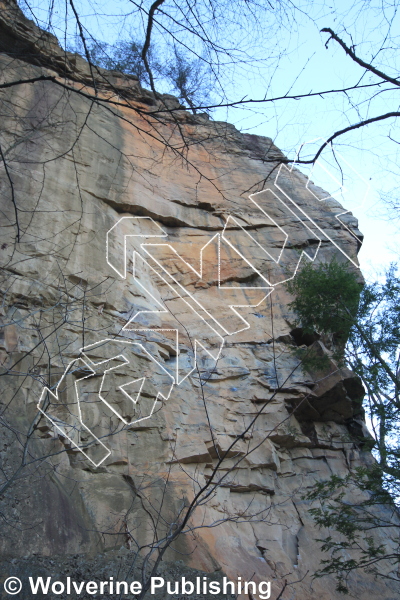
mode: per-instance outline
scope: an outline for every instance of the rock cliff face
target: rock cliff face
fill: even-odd
[[[322,353],[330,352],[320,340],[305,339],[288,308],[289,297],[283,284],[307,259],[330,259],[334,253],[353,268],[361,236],[351,213],[337,218],[343,209],[297,170],[278,165],[284,157],[269,138],[241,134],[230,124],[209,121],[205,115],[190,115],[170,96],[155,98],[132,77],[90,68],[82,58],[62,51],[54,37],[34,26],[10,0],[1,2],[0,26],[2,82],[20,84],[1,87],[1,233],[3,337],[1,343],[2,475],[2,574],[39,572],[97,576],[130,567],[139,548],[143,560],[179,528],[188,508],[200,492],[198,505],[163,557],[164,572],[221,571],[235,580],[273,581],[271,597],[276,599],[286,580],[299,582],[287,588],[282,597],[309,600],[339,598],[333,579],[311,580],[320,560],[319,536],[302,495],[317,481],[371,462],[371,455],[358,446],[352,433],[364,429],[360,407],[363,389],[352,373],[333,364],[324,374],[304,374],[292,352],[296,345],[318,344]],[[352,591],[361,599],[397,597],[388,584],[359,573],[351,578]]]

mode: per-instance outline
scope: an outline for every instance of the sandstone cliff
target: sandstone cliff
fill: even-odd
[[[351,213],[337,219],[343,209],[295,169],[278,168],[283,156],[270,139],[240,133],[231,125],[188,113],[169,95],[157,99],[134,78],[90,68],[81,57],[63,52],[56,39],[27,20],[11,0],[2,0],[0,18],[1,82],[23,82],[1,89],[1,234],[3,338],[1,342],[2,477],[10,481],[2,497],[2,576],[11,573],[88,573],[93,577],[123,569],[128,570],[139,547],[143,555],[176,526],[189,503],[212,476],[216,463],[224,456],[212,493],[196,508],[184,531],[164,555],[167,572],[221,571],[233,579],[272,580],[275,599],[286,581],[300,580],[281,597],[308,600],[339,598],[333,579],[311,580],[321,558],[317,539],[323,535],[315,528],[302,495],[317,481],[373,460],[352,436],[365,428],[360,407],[362,387],[352,373],[333,364],[325,374],[304,374],[292,352],[296,345],[315,343],[328,353],[321,341],[308,340],[295,327],[283,282],[307,259],[329,259],[334,253],[353,269],[361,235]],[[360,599],[399,597],[389,584],[360,573],[352,576],[351,589]]]

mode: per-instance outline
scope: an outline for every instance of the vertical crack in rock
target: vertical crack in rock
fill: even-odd
[[[310,229],[273,194],[264,194],[258,208],[245,192],[266,178],[265,160],[279,161],[284,157],[269,138],[239,133],[234,126],[187,113],[174,98],[165,95],[163,103],[178,110],[156,125],[159,136],[147,136],[139,111],[157,107],[157,100],[132,77],[97,69],[99,100],[93,103],[85,94],[93,94],[89,67],[81,57],[62,50],[54,37],[24,17],[13,0],[0,0],[0,62],[3,82],[39,78],[36,83],[0,89],[2,108],[0,135],[12,178],[19,214],[20,242],[15,244],[14,212],[5,171],[1,168],[2,251],[2,288],[0,358],[2,369],[2,466],[11,483],[2,498],[1,575],[57,573],[83,579],[100,578],[103,572],[136,576],[133,557],[138,548],[146,549],[178,531],[185,511],[202,485],[219,483],[163,557],[160,571],[170,578],[204,576],[273,582],[275,598],[290,572],[298,581],[292,596],[304,600],[340,600],[333,578],[311,579],[321,560],[318,531],[303,496],[317,482],[372,463],[372,455],[356,439],[366,429],[361,406],[362,386],[355,374],[332,363],[324,376],[302,373],[293,352],[297,346],[311,346],[329,354],[320,337],[293,327],[294,319],[278,268],[281,253],[286,267],[304,251],[329,261],[338,246],[355,259],[359,242],[335,217],[338,207],[315,201],[306,193],[304,176],[294,171],[288,184],[293,197],[327,235],[321,242],[318,228]],[[37,414],[37,405],[45,386],[54,391],[68,364],[81,357],[83,347],[90,377],[70,377],[51,408],[62,417],[64,430]],[[352,578],[353,592],[361,600],[395,597],[390,585],[365,574]],[[110,450],[110,455],[92,463],[73,444],[91,443],[86,428]],[[191,143],[186,165],[160,143],[161,135],[178,145],[177,125]],[[123,216],[137,218],[135,233],[128,229],[106,249],[106,235]],[[20,470],[21,444],[28,434],[31,465]],[[118,257],[119,271],[106,262],[106,250]],[[112,111],[100,100],[118,100]],[[350,215],[347,222],[356,231],[356,219]]]

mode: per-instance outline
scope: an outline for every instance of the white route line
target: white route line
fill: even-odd
[[[44,386],[41,396],[37,405],[38,410],[52,423],[54,427],[60,431],[61,435],[69,440],[72,445],[82,452],[87,459],[96,467],[100,466],[104,460],[110,456],[111,452],[102,441],[98,439],[84,423],[82,417],[78,388],[77,384],[81,381],[91,377],[95,375],[95,371],[81,358],[77,358],[70,362],[57,385],[55,392],[53,392],[48,388]],[[48,392],[55,400],[59,401],[59,396],[58,391],[65,378],[70,371],[71,367],[76,363],[82,364],[92,373],[79,379],[74,382],[75,392],[77,402],[78,416],[81,426],[94,438],[95,442],[101,445],[105,451],[105,456],[96,464],[83,448],[78,445],[66,432],[64,427],[74,428],[67,423],[61,425],[61,421],[59,422],[53,417],[41,407],[41,403],[44,403],[44,398]],[[80,436],[80,431],[77,429],[78,440]]]
[[[299,268],[303,255],[313,262],[317,256],[323,241],[297,213],[277,194],[270,188],[248,196],[252,203],[281,231],[285,238],[277,259],[244,228],[234,216],[228,215],[222,233],[216,233],[200,250],[200,270],[196,269],[181,256],[171,244],[155,243],[141,243],[140,248],[167,276],[166,280],[137,250],[133,250],[133,279],[159,308],[151,310],[138,310],[122,330],[139,333],[151,333],[174,332],[176,358],[175,377],[147,351],[143,344],[127,339],[117,339],[105,338],[80,350],[82,354],[91,366],[81,358],[76,359],[69,364],[60,380],[54,393],[46,387],[43,391],[37,406],[42,413],[75,447],[79,449],[92,464],[98,466],[112,453],[90,430],[83,422],[77,385],[82,380],[93,376],[97,373],[92,367],[98,367],[119,358],[123,363],[104,370],[98,397],[125,425],[129,426],[151,417],[159,398],[168,401],[174,385],[179,385],[189,377],[197,367],[198,351],[201,347],[216,363],[220,357],[224,344],[224,337],[199,313],[203,312],[228,336],[250,329],[250,323],[235,309],[244,308],[256,308],[271,294],[275,287],[295,277]],[[111,342],[127,344],[138,347],[172,380],[167,395],[158,391],[149,415],[140,418],[129,423],[103,396],[103,387],[107,373],[131,363],[123,354],[95,362],[86,354],[94,348]],[[151,252],[152,247],[167,248],[193,272],[201,280],[203,276],[203,254],[207,247],[217,240],[218,266],[218,290],[263,290],[267,292],[257,304],[225,304],[244,324],[243,328],[230,333],[203,305],[198,299],[185,288]],[[180,377],[179,328],[143,328],[131,326],[142,313],[171,313],[140,281],[137,274],[137,265],[138,259],[167,286],[174,292],[174,298],[184,302],[190,309],[220,340],[220,346],[214,355],[199,339],[194,338],[194,365],[184,377]],[[245,234],[273,261],[278,265],[286,248],[289,237],[285,230],[259,205],[258,196],[270,192],[308,231],[318,244],[313,250],[314,257],[304,249],[301,253],[291,276],[274,284],[262,273],[238,249],[227,237],[229,223],[233,223]],[[81,361],[92,373],[74,382],[80,423],[105,450],[107,454],[96,464],[79,445],[67,435],[62,426],[40,407],[47,391],[58,401],[58,390],[72,365]],[[150,217],[126,216],[119,219],[116,224],[107,231],[106,240],[106,262],[124,280],[127,276],[127,237],[143,238],[169,237],[163,228]],[[268,287],[244,286],[221,286],[221,239],[265,281]],[[279,168],[273,184],[279,191],[313,226],[323,236],[333,244],[354,266],[359,267],[354,261],[284,190],[279,181],[285,169],[289,173],[294,172],[297,162],[289,168],[282,164]],[[117,387],[135,406],[138,402],[147,377],[140,377]],[[154,226],[156,233],[124,233],[125,225],[129,222],[139,225],[141,219],[145,219]],[[119,239],[122,234],[123,240],[122,270],[120,266],[120,254],[116,263],[111,249],[112,241]],[[320,200],[309,187],[314,166],[307,179],[305,188],[318,202],[335,196],[329,196]],[[141,383],[134,399],[124,388],[137,382]],[[352,236],[358,238],[339,217],[349,213],[348,209],[334,216],[349,232]],[[346,189],[340,183],[321,162],[317,161],[319,167],[329,174],[342,190]],[[345,159],[341,158],[368,187],[361,206],[368,193],[370,186]],[[195,303],[196,309],[184,297],[188,297]],[[184,292],[184,295],[178,293],[176,288]]]
[[[125,339],[121,340],[117,340],[110,338],[105,338],[97,342],[81,349],[81,353],[91,365],[97,367],[116,359],[120,358],[124,360],[123,363],[104,371],[98,396],[111,411],[127,426],[131,426],[150,418],[153,414],[158,401],[162,398],[165,402],[168,400],[173,388],[175,382],[174,378],[146,349],[141,343]],[[94,347],[98,347],[111,342],[116,343],[127,344],[138,347],[150,358],[151,362],[156,364],[170,378],[171,382],[167,395],[158,391],[149,414],[132,421],[127,421],[102,395],[102,391],[106,375],[113,370],[130,363],[130,361],[123,354],[119,354],[107,359],[98,361],[93,361],[86,353],[91,351]],[[135,406],[138,401],[144,385],[146,377],[141,377],[128,382],[118,387],[124,395],[128,397]],[[135,399],[127,392],[123,388],[138,381],[142,381],[138,392]],[[107,449],[108,453],[97,465],[85,452],[85,456],[96,466],[98,466],[112,453],[101,441],[100,443]],[[97,372],[87,364],[92,373],[86,377],[92,377]],[[90,431],[86,426],[82,422],[83,426]],[[48,414],[42,413],[48,418]],[[93,435],[96,441],[98,441]]]
[[[252,236],[250,232],[243,227],[233,216],[229,215],[222,233],[222,239],[248,264],[267,283],[272,286],[271,293],[275,287],[294,278],[300,265],[303,255],[307,256],[309,260],[314,261],[321,245],[321,239],[317,237],[313,231],[302,221],[299,218],[290,207],[285,204],[273,190],[266,189],[249,196],[249,198],[258,209],[272,221],[285,236],[285,240],[278,258],[276,259]],[[289,212],[293,214],[295,218],[301,222],[305,228],[309,230],[310,234],[318,240],[318,246],[316,250],[314,250],[315,254],[314,258],[307,253],[307,250],[302,250],[292,276],[278,282],[274,284],[247,259],[231,242],[226,236],[226,232],[229,222],[232,221],[258,246],[278,265],[280,261],[289,237],[282,227],[276,224],[275,220],[256,202],[255,197],[256,197],[269,191],[282,204],[286,207]]]
[[[349,191],[325,165],[321,160],[317,160],[311,169],[307,178],[306,189],[319,203],[332,197],[333,199],[340,193],[344,193]],[[360,203],[355,206],[352,210],[343,209],[342,211],[335,215],[335,219],[359,242],[361,241],[358,237],[340,217],[350,213],[359,208],[363,207],[371,189],[371,184],[335,149],[334,153],[336,159],[340,159],[341,162],[346,164],[349,169],[357,176],[358,180],[362,181],[366,186],[364,194]],[[309,186],[313,184],[312,179],[313,174],[317,167],[321,168],[324,172],[328,174],[337,185],[340,192],[338,191],[321,199],[316,196],[312,191]],[[344,256],[358,268],[360,267],[326,234],[324,230],[320,229],[304,211],[303,213]],[[301,145],[297,152],[297,159],[299,158],[301,150],[306,146],[318,142],[327,142],[322,138],[316,138]],[[299,164],[296,160],[290,168],[286,167],[288,172],[292,172]],[[280,168],[275,179],[275,184],[278,189],[282,189],[277,184]],[[302,209],[290,198],[285,194],[297,208]],[[332,141],[328,146],[333,150]]]
[[[148,290],[139,280],[136,273],[137,257],[167,286],[177,295],[176,289],[150,265],[148,261],[134,250],[134,269],[133,276],[134,280],[163,310],[142,310],[137,312],[122,329],[126,331],[151,331],[155,332],[162,331],[168,331],[175,332],[176,336],[175,342],[176,344],[176,352],[177,360],[175,381],[176,379],[176,385],[180,385],[196,368],[197,352],[199,345],[213,360],[218,361],[224,344],[224,337],[217,331],[205,320],[203,316],[193,309],[193,308],[183,297],[178,294],[178,298],[184,302],[203,322],[220,340],[220,346],[216,355],[213,355],[204,345],[201,341],[196,338],[194,340],[194,366],[184,378],[180,379],[179,374],[179,328],[168,329],[152,328],[136,328],[129,327],[141,313],[170,313]]]
[[[173,281],[185,294],[193,300],[200,310],[204,311],[208,317],[214,321],[223,331],[228,336],[236,334],[250,328],[250,325],[246,319],[235,309],[240,307],[244,308],[246,307],[250,308],[259,306],[270,294],[274,289],[270,287],[242,286],[221,286],[220,279],[220,234],[218,233],[200,249],[200,271],[198,271],[191,265],[169,244],[140,244],[143,250]],[[202,304],[196,297],[192,294],[174,277],[169,272],[151,253],[148,249],[152,247],[167,247],[190,269],[201,279],[203,275],[203,253],[207,246],[212,243],[216,238],[218,241],[218,289],[223,290],[241,289],[244,290],[269,290],[257,304],[231,305],[227,305],[238,317],[244,323],[244,327],[233,332],[229,332]],[[181,298],[190,308],[198,316],[218,335],[223,339],[220,335],[193,307],[182,295]],[[171,284],[164,281],[174,292],[175,290]],[[258,272],[253,266],[254,271]]]
[[[99,341],[80,349],[80,351],[85,358],[92,365],[97,367],[118,358],[123,358],[125,362],[122,364],[131,364],[124,354],[119,354],[103,360],[95,361],[90,358],[87,353],[101,345],[109,343],[126,344],[139,347],[150,359],[154,363],[171,379],[171,385],[167,395],[166,395],[159,391],[156,397],[151,414],[154,410],[155,405],[160,395],[166,402],[169,397],[175,382],[174,378],[164,366],[158,361],[154,357],[144,346],[142,343],[125,338],[122,339],[105,338]],[[101,396],[99,391],[99,398],[128,426],[148,418],[152,415],[142,417],[136,421],[127,421]],[[105,377],[107,373],[115,369],[119,368],[124,365],[119,365],[105,370],[102,378],[101,391],[103,386]],[[147,331],[156,331],[150,329]],[[127,393],[123,390],[126,395]]]
[[[137,402],[140,396],[146,378],[142,376],[142,378],[135,379],[127,383],[117,387],[133,402],[133,404],[137,404]],[[141,384],[139,389],[137,393],[136,392],[136,397],[134,400],[132,397],[124,388],[129,385],[131,385],[141,380]]]
[[[344,210],[335,215],[335,217],[344,228],[348,230],[351,235],[360,241],[357,236],[340,217],[350,213],[364,206],[364,204],[371,188],[370,183],[363,178],[343,157],[342,155],[335,151],[336,156],[340,158],[355,174],[362,181],[366,184],[366,190],[363,198],[360,204],[359,204],[351,210]],[[328,174],[338,185],[340,189],[344,192],[346,191],[346,187],[342,185],[338,179],[327,169],[323,163],[318,161],[318,166]],[[337,193],[321,199],[316,196],[309,187],[314,169],[316,168],[313,167],[308,178],[306,187],[313,197],[320,202],[330,198],[334,198]]]
[[[109,265],[118,275],[124,279],[126,278],[127,260],[127,238],[130,237],[146,238],[151,237],[167,237],[168,235],[161,227],[159,224],[150,217],[144,216],[126,216],[119,219],[116,224],[107,231],[106,238],[106,260]],[[156,226],[162,233],[157,234],[139,233],[125,234],[123,241],[124,246],[123,257],[123,269],[121,272],[110,260],[109,250],[110,240],[110,236],[114,235],[119,238],[119,234],[115,232],[124,221],[140,220],[138,219],[146,219]]]
[[[274,184],[285,197],[312,223],[315,228],[337,248],[353,265],[359,268],[359,265],[328,235],[303,209],[303,208],[296,203],[282,188],[277,182],[283,168],[284,168],[289,172],[291,171],[285,165],[281,165],[278,171]]]

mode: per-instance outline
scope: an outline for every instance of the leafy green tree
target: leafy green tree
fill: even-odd
[[[215,73],[212,66],[205,60],[191,56],[175,47],[166,60],[160,60],[155,48],[151,45],[147,53],[147,59],[153,78],[159,89],[177,96],[182,103],[196,113],[198,106],[210,104],[212,92],[215,86]],[[132,38],[131,42],[119,41],[115,45],[93,40],[86,44],[93,65],[131,75],[135,75],[143,86],[151,87],[149,74],[143,59],[143,50],[144,44]],[[85,52],[80,37],[69,49],[84,56]]]
[[[310,511],[319,526],[330,531],[321,541],[322,548],[327,554],[316,577],[334,573],[338,581],[338,589],[344,593],[348,591],[346,583],[348,575],[356,569],[363,569],[400,582],[400,422],[400,281],[394,264],[388,269],[381,280],[362,284],[358,273],[350,270],[348,265],[334,261],[316,266],[308,263],[287,286],[294,299],[291,305],[297,316],[297,325],[306,333],[320,336],[327,347],[331,358],[348,366],[361,378],[366,391],[364,404],[373,440],[375,461],[368,467],[358,468],[343,478],[334,475],[326,482],[318,482],[305,498],[316,503]],[[387,531],[388,537],[385,542],[374,535],[374,531],[379,528]],[[320,358],[316,357],[303,363],[306,369],[314,368]],[[360,437],[357,441],[361,447],[372,442],[368,438]],[[348,492],[352,488],[352,497],[360,498],[356,503],[350,502]]]
[[[121,41],[111,44],[93,39],[86,41],[86,45],[92,64],[105,69],[117,71],[129,75],[135,75],[139,80],[142,85],[149,87],[150,83],[147,71],[142,57],[143,49],[143,43],[137,40],[133,39],[129,41]],[[157,55],[153,47],[150,47],[147,54],[149,64],[156,79],[164,76],[164,70],[158,59]],[[68,50],[85,56],[83,44],[79,36],[73,44],[68,45]]]
[[[190,59],[176,49],[175,48],[174,55],[164,72],[165,76],[171,84],[173,92],[177,95],[180,100],[189,106],[194,114],[197,106],[211,103],[210,95],[213,85],[213,75],[212,70],[205,60],[196,59]]]

